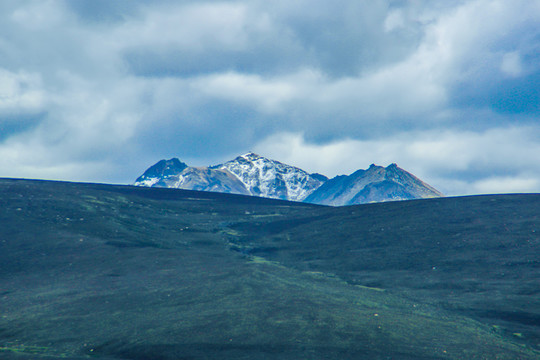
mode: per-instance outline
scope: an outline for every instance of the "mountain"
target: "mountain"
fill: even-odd
[[[151,167],[133,183],[138,186],[175,188],[240,194],[285,200],[337,206],[374,202],[439,197],[444,196],[435,189],[393,163],[385,168],[373,164],[368,170],[359,170],[348,176],[342,175],[329,180],[326,176],[315,173],[311,174],[299,168],[249,152],[225,163],[209,167],[190,167],[176,158],[160,161]]]
[[[319,174],[309,174],[303,170],[277,161],[268,159],[251,152],[218,166],[219,169],[225,169],[237,177],[246,187],[252,195],[271,198],[294,201],[302,201],[325,182],[328,178]]]
[[[187,165],[176,158],[173,158],[169,160],[161,160],[149,168],[136,180],[135,185],[139,186],[156,187],[170,187],[169,184],[175,181],[175,178],[184,170],[188,167]]]
[[[240,194],[250,195],[250,193],[239,179],[228,171],[223,169],[216,169],[205,167],[190,167],[176,158],[168,160],[162,160],[151,167],[142,175],[137,179],[134,185],[139,186],[172,188]]]
[[[540,194],[462,197],[330,207],[251,196],[174,189],[7,179],[0,180],[0,360],[142,360],[213,359],[442,360],[459,359],[538,360],[540,356],[540,287],[538,276],[540,253]]]
[[[385,168],[373,164],[366,170],[359,170],[348,176],[339,176],[329,180],[304,200],[307,202],[335,206],[359,204],[364,203],[439,197],[444,195],[410,173],[400,168],[394,163]]]
[[[208,191],[250,195],[284,200],[301,201],[323,184],[328,178],[319,174],[310,174],[301,169],[272,160],[250,152],[225,163],[210,167],[190,167],[176,158],[160,161],[151,167],[141,176],[137,179],[134,185],[139,186],[176,188],[194,190]]]

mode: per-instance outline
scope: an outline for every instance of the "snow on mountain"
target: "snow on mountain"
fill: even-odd
[[[168,160],[162,160],[151,167],[140,177],[136,181],[134,185],[139,186],[177,188],[182,189],[230,193],[250,195],[244,184],[229,172],[221,169],[214,169],[206,167],[190,167],[176,158]]]
[[[190,167],[176,158],[160,161],[148,169],[135,181],[134,186],[164,187],[240,194],[337,206],[376,202],[436,197],[444,196],[442,194],[410,173],[393,164],[385,168],[380,166],[372,165],[366,170],[359,170],[348,176],[338,176],[331,179],[319,174],[310,174],[298,168],[250,152],[225,163],[210,167]]]
[[[328,179],[324,176],[319,174],[310,174],[298,168],[273,160],[268,159],[251,152],[215,167],[225,169],[237,177],[245,186],[252,195],[273,198],[295,201],[302,201],[324,183]]]
[[[176,158],[173,158],[169,160],[161,160],[149,168],[135,181],[134,185],[139,186],[154,187],[152,186],[163,187],[168,187],[168,183],[174,181],[174,177],[181,173],[185,169],[188,167],[187,165]]]

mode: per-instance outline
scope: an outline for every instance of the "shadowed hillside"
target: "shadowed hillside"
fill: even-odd
[[[235,240],[238,246],[251,254],[264,257],[302,271],[317,271],[334,274],[349,284],[383,288],[416,301],[426,302],[494,325],[497,330],[513,334],[535,346],[540,348],[540,195],[531,194],[517,195],[481,196],[408,201],[399,203],[375,204],[338,208],[323,219],[300,224],[289,220],[258,224],[253,221],[231,225],[240,235]],[[263,235],[254,239],[253,232]]]
[[[539,224],[540,196],[520,195],[437,199],[332,208],[246,196],[167,189],[2,179],[0,183],[0,358],[14,359],[352,359],[536,359],[539,335]]]

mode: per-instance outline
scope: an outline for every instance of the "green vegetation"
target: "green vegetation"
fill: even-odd
[[[532,230],[540,229],[540,196],[526,195],[440,199],[334,208],[231,195],[163,189],[0,179],[0,358],[16,359],[278,359],[538,359],[540,301],[537,275],[540,240]]]
[[[45,354],[49,352],[49,348],[45,347],[33,346],[28,346],[21,344],[14,344],[12,345],[0,346],[0,352],[12,352],[19,353],[40,354]]]
[[[38,358],[46,358],[60,359],[71,358],[72,354],[63,353],[59,353],[55,352],[55,350],[45,346],[35,346],[16,343],[7,343],[0,347],[0,357],[4,359],[5,358],[14,357],[15,359]]]

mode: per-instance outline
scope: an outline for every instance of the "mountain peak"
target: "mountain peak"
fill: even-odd
[[[158,162],[154,165],[149,168],[136,180],[135,184],[141,186],[152,186],[161,180],[174,176],[181,172],[189,166],[182,162],[177,158],[172,158],[168,160],[163,159]]]
[[[328,179],[320,175],[311,175],[299,168],[269,159],[252,152],[249,152],[216,167],[227,170],[239,179],[253,195],[295,201],[301,201],[314,191]]]
[[[209,167],[190,167],[176,158],[161,160],[150,168],[136,180],[135,186],[164,187],[243,194],[287,200],[310,202],[329,205],[348,205],[371,202],[389,201],[444,196],[435,189],[393,163],[385,167],[373,164],[366,170],[359,170],[348,176],[339,176],[329,180],[326,176],[318,174],[310,174],[299,168],[270,159],[250,151],[224,163]]]
[[[396,163],[392,163],[386,167],[371,164],[367,170],[359,170],[348,176],[338,177],[329,180],[306,199],[306,202],[311,202],[321,204],[339,206],[375,202],[416,199],[421,198],[439,197],[443,195],[439,192],[410,173],[398,167]]]
[[[385,169],[381,166],[377,165],[373,163],[372,163],[366,171],[372,170],[371,171],[379,169]]]
[[[259,159],[264,158],[258,154],[251,151],[249,152],[239,156],[239,158],[243,158],[247,160],[251,160],[251,161]]]

